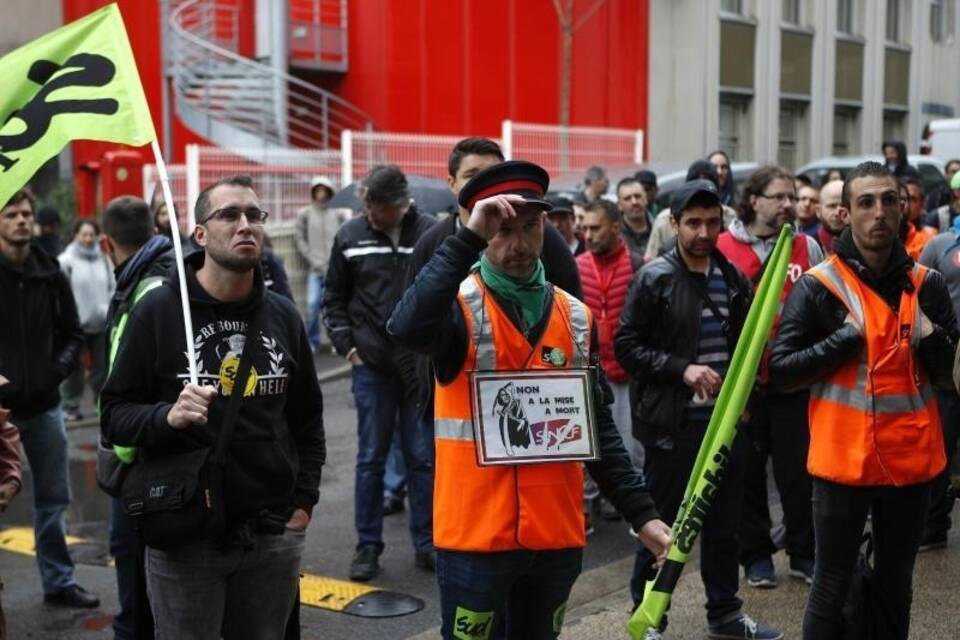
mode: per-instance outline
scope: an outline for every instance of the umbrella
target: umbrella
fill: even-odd
[[[419,211],[434,214],[441,211],[454,211],[457,205],[456,196],[450,190],[446,182],[439,179],[412,175],[408,175],[407,179],[415,205]],[[327,205],[332,208],[349,208],[359,212],[363,207],[356,193],[359,183],[351,183],[336,194]]]

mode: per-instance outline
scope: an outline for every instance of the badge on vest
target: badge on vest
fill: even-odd
[[[470,383],[474,433],[478,462],[482,466],[492,465],[599,460],[599,454],[594,420],[593,395],[590,391],[592,375],[589,369],[566,369],[556,372],[542,371],[470,371]]]
[[[541,359],[542,363],[557,367],[565,367],[567,360],[565,352],[561,348],[556,347],[542,346]]]

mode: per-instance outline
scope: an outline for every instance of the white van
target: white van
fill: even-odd
[[[946,161],[960,157],[960,118],[934,120],[929,125],[931,150],[930,154]]]

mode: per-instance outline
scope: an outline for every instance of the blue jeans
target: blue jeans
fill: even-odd
[[[34,487],[34,522],[36,554],[44,594],[55,594],[74,584],[74,564],[68,553],[65,537],[66,531],[64,513],[71,500],[68,464],[68,442],[61,409],[57,406],[26,420],[13,415],[12,420],[19,428],[21,440],[32,472]]]
[[[314,351],[319,347],[320,341],[320,316],[323,304],[323,297],[325,286],[325,275],[314,271],[309,271],[307,278],[307,327],[308,339]]]
[[[437,574],[440,592],[443,638],[500,638],[540,640],[557,638],[561,629],[570,591],[582,568],[582,550],[578,548],[550,551],[515,551],[488,553],[477,553],[437,550]]]
[[[353,367],[352,390],[354,394],[358,417],[358,447],[355,484],[355,525],[358,535],[358,546],[375,545],[382,549],[383,504],[385,463],[394,432],[398,431],[407,475],[410,509],[410,532],[416,551],[428,551],[432,549],[432,517],[433,471],[414,401],[405,395],[399,378],[376,371],[367,365]]]
[[[402,450],[399,438],[399,432],[395,432],[388,455],[385,469],[384,484],[384,498],[392,498],[403,500],[406,494],[406,469],[403,460]]]

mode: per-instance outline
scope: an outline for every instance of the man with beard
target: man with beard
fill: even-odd
[[[743,522],[741,532],[741,561],[745,569],[747,582],[752,587],[771,588],[777,585],[771,556],[776,550],[770,535],[771,526],[767,490],[767,459],[772,456],[774,475],[783,506],[788,554],[790,558],[789,575],[809,582],[812,578],[814,550],[810,503],[810,481],[804,467],[808,442],[804,408],[807,401],[806,394],[782,394],[770,392],[766,387],[768,376],[765,355],[759,374],[759,388],[751,405],[747,430],[750,435],[745,467]],[[718,247],[756,286],[762,277],[767,260],[774,247],[783,225],[794,221],[796,200],[794,177],[781,167],[766,166],[756,170],[745,183],[738,218],[718,240]],[[781,299],[785,300],[791,288],[802,273],[823,260],[822,250],[815,239],[803,233],[796,233]]]
[[[813,477],[813,513],[816,542],[816,567],[803,621],[803,640],[834,640],[845,637],[843,616],[868,514],[871,518],[876,584],[884,588],[889,638],[908,639],[913,569],[929,504],[931,482],[945,467],[944,441],[933,387],[949,389],[958,333],[949,295],[940,273],[915,264],[904,250],[897,233],[901,217],[896,179],[881,163],[864,162],[849,173],[843,188],[843,211],[850,225],[834,243],[836,254],[800,278],[785,305],[770,363],[772,385],[786,389],[809,389],[810,445],[806,468]]]
[[[294,303],[266,289],[259,271],[266,214],[248,176],[231,176],[205,188],[197,199],[195,240],[200,249],[185,259],[187,290],[193,322],[199,384],[190,383],[177,274],[147,294],[130,313],[126,331],[101,396],[101,427],[104,437],[115,445],[138,448],[139,460],[154,461],[174,453],[208,449],[218,441],[231,395],[242,393],[223,473],[223,509],[225,531],[212,540],[199,530],[194,540],[164,551],[148,545],[145,552],[146,580],[157,638],[282,638],[294,603],[307,526],[316,503],[325,451],[321,396],[306,331]],[[249,374],[244,382],[235,379],[241,362],[249,356]]]
[[[834,241],[840,234],[846,226],[841,215],[841,195],[843,187],[843,180],[833,180],[825,184],[820,190],[820,207],[818,213],[820,224],[817,235],[818,240],[824,252],[828,256],[833,254],[832,246]]]
[[[707,429],[713,408],[749,308],[752,294],[749,280],[715,248],[723,226],[719,191],[711,180],[692,180],[673,191],[670,208],[677,240],[675,248],[644,266],[632,282],[614,342],[617,361],[640,386],[635,429],[645,447],[645,473],[655,505],[669,523],[675,517]],[[739,591],[738,534],[743,475],[743,436],[733,442],[722,484],[718,487],[701,533],[701,575],[706,589],[708,637],[777,640],[783,637],[778,631],[757,623],[743,613]],[[655,557],[644,547],[638,547],[630,588],[635,606],[643,602],[645,582],[651,575]],[[648,631],[647,640],[659,640],[667,619],[660,628]]]
[[[799,231],[812,237],[816,238],[819,231],[819,210],[820,206],[819,192],[810,185],[801,183],[797,190],[798,201],[796,207],[796,217],[797,227]]]
[[[648,211],[647,206],[646,192],[642,184],[636,178],[631,176],[619,181],[616,188],[617,198],[617,203],[623,218],[622,236],[630,252],[638,262],[642,262],[653,227],[654,219]]]
[[[74,564],[67,550],[64,514],[70,503],[70,484],[68,466],[68,441],[60,405],[59,384],[75,369],[83,340],[76,305],[68,283],[56,260],[31,242],[35,203],[32,193],[25,189],[16,192],[0,211],[0,299],[4,300],[0,317],[0,367],[10,383],[0,388],[0,402],[11,411],[11,419],[17,425],[33,478],[33,503],[36,553],[45,602],[62,606],[91,608],[99,605],[98,598],[75,583]]]

